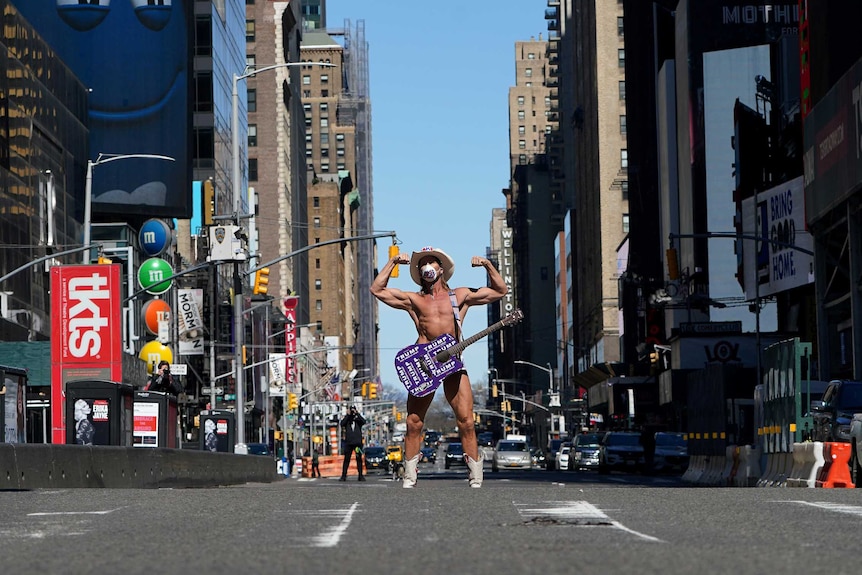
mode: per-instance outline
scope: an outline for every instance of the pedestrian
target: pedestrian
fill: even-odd
[[[371,285],[371,293],[378,299],[391,307],[408,312],[414,322],[418,335],[417,344],[426,344],[445,334],[459,339],[462,323],[470,306],[492,304],[505,296],[508,289],[502,277],[490,261],[484,257],[472,256],[471,267],[484,267],[488,276],[488,286],[477,288],[460,287],[450,290],[448,282],[454,271],[454,261],[442,250],[428,247],[414,253],[409,258],[404,252],[392,257],[383,267]],[[447,375],[442,384],[445,395],[454,412],[469,472],[469,485],[475,488],[481,487],[483,479],[483,458],[478,446],[473,417],[473,395],[466,369]],[[405,438],[405,469],[402,487],[411,489],[416,483],[425,416],[436,392],[420,397],[407,394],[407,432]],[[420,292],[407,292],[386,286],[391,273],[397,264],[409,264],[411,279],[420,286]]]
[[[170,372],[170,362],[163,360],[158,363],[157,369],[153,371],[144,389],[146,391],[154,391],[172,393],[176,395],[184,391],[183,387],[174,379]]]
[[[341,421],[342,432],[344,437],[345,452],[340,481],[346,481],[351,455],[355,455],[358,474],[358,481],[366,481],[363,472],[362,447],[362,427],[366,421],[358,411],[355,406],[350,406],[348,412]]]
[[[311,477],[321,477],[319,466],[319,450],[315,447],[312,452],[311,465]]]

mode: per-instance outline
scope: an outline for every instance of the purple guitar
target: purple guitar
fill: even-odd
[[[450,334],[445,334],[426,344],[414,344],[403,349],[395,356],[395,366],[398,377],[409,393],[416,397],[422,397],[434,393],[446,377],[463,369],[463,364],[457,356],[468,346],[489,334],[503,328],[517,323],[523,319],[523,311],[516,310],[500,321],[459,343]]]

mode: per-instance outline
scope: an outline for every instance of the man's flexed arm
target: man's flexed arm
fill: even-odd
[[[486,258],[479,256],[473,256],[471,260],[472,267],[484,267],[488,274],[489,286],[476,289],[469,290],[464,301],[465,305],[482,305],[492,303],[499,300],[508,293],[508,289],[501,275],[490,261]]]
[[[402,253],[391,258],[383,267],[372,283],[370,291],[377,299],[393,308],[408,310],[411,306],[411,301],[407,293],[399,289],[386,287],[391,273],[395,266],[399,264],[409,264],[410,260],[409,255]]]

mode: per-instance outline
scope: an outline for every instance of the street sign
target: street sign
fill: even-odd
[[[213,387],[203,387],[202,390],[202,394],[206,395],[210,395],[213,391]],[[215,394],[218,395],[223,395],[224,391],[224,387],[215,387]]]
[[[173,375],[178,375],[187,376],[187,364],[170,364],[170,370]]]

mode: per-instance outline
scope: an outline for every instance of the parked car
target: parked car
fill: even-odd
[[[387,471],[389,467],[386,449],[379,446],[369,446],[364,449],[365,466],[367,471],[378,470]]]
[[[814,441],[829,442],[850,442],[850,426],[854,413],[862,412],[862,382],[858,381],[838,380],[832,380],[828,385],[820,401],[812,401],[812,410],[814,437]]]
[[[461,465],[466,466],[462,444],[459,442],[449,442],[445,452],[445,469],[449,469],[453,465]]]
[[[657,432],[655,435],[655,450],[653,460],[653,467],[656,472],[683,472],[688,468],[689,462],[689,457],[687,449],[687,442],[685,434],[672,432]]]
[[[498,472],[500,468],[511,468],[532,469],[532,459],[527,442],[518,440],[499,440],[495,448],[491,466],[492,472]]]
[[[240,443],[235,446],[235,454],[256,455],[273,455],[266,443]]]
[[[640,432],[618,431],[612,431],[605,435],[600,446],[598,472],[603,473],[608,473],[612,470],[634,471],[642,467],[644,463],[644,450],[642,445]]]
[[[576,436],[573,442],[572,449],[569,455],[569,460],[570,468],[576,471],[586,469],[594,469],[598,468],[599,462],[599,453],[601,440],[605,434],[604,432],[597,432],[595,433],[583,433]]]
[[[548,447],[546,455],[546,469],[550,471],[555,469],[556,465],[556,457],[561,445],[566,441],[563,439],[551,439],[548,443]]]
[[[425,462],[432,463],[436,462],[437,455],[437,451],[436,447],[424,447],[420,449],[420,462]]]
[[[563,443],[560,448],[556,454],[555,466],[557,470],[569,470],[569,456],[571,449],[571,443]]]

